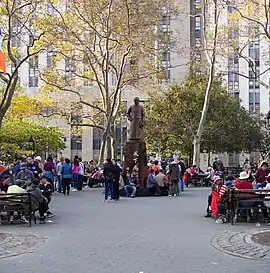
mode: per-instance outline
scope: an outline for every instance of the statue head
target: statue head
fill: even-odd
[[[139,101],[140,101],[139,97],[135,97],[134,100],[135,105],[139,105]]]

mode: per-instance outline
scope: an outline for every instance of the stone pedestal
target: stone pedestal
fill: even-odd
[[[125,154],[125,166],[129,168],[131,172],[135,164],[134,161],[134,153],[137,152],[139,156],[138,160],[139,174],[139,183],[142,187],[146,187],[146,183],[148,174],[147,160],[146,147],[146,143],[142,141],[138,140],[130,140],[126,143]]]

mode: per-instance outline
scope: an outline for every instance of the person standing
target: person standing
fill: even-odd
[[[27,160],[27,169],[31,171],[32,173],[33,171],[34,177],[38,179],[40,174],[42,173],[42,171],[39,167],[37,163],[37,161],[36,163],[32,157],[28,157]]]
[[[106,164],[105,162],[103,172],[105,183],[105,200],[103,201],[107,202],[108,200],[109,190],[111,194],[111,200],[115,200],[114,185],[113,186],[116,177],[115,168],[115,167],[112,162],[111,158],[107,158],[106,160]]]
[[[60,161],[57,165],[56,167],[57,181],[57,189],[58,193],[61,193],[62,191],[62,182],[61,171],[63,164],[64,166],[65,161],[63,157],[62,158],[61,156]]]
[[[65,197],[66,193],[68,196],[70,192],[70,185],[73,173],[72,172],[72,167],[70,163],[70,160],[66,158],[65,161],[65,162],[62,166],[61,170],[62,180],[63,194]]]
[[[79,160],[76,156],[73,161],[72,167],[73,181],[74,185],[73,186],[73,190],[71,191],[78,191],[79,175],[80,167]]]
[[[48,178],[48,181],[53,185],[54,180],[55,168],[55,167],[52,156],[48,156],[46,163],[44,164],[43,171],[43,175]]]
[[[78,190],[82,190],[84,178],[84,165],[82,161],[82,158],[77,159],[79,160],[79,165],[80,167],[78,175]]]
[[[268,175],[270,172],[268,165],[268,163],[266,162],[262,162],[261,166],[257,171],[255,176],[256,184],[257,182],[257,187],[261,187],[262,188],[266,186],[267,184]]]
[[[186,165],[184,161],[184,158],[181,157],[179,163],[179,165],[181,170],[180,185],[180,189],[182,193],[184,190],[184,179],[183,179],[186,169]]]
[[[169,171],[171,183],[170,182],[169,196],[176,196],[177,194],[177,186],[179,183],[179,182],[181,175],[180,165],[172,159],[171,158],[171,163],[169,165]]]
[[[115,175],[114,186],[114,190],[115,200],[118,201],[119,199],[119,181],[120,183],[121,170],[116,160],[113,160],[113,162],[115,170]]]

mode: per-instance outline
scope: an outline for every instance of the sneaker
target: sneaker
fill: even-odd
[[[39,223],[41,224],[45,224],[45,218],[44,217],[40,217]]]
[[[251,221],[251,216],[247,216],[247,223],[250,223]]]
[[[9,224],[13,224],[14,220],[14,216],[10,216]]]
[[[23,223],[29,224],[28,223],[30,222],[24,217],[26,216],[21,216],[20,222],[21,221]]]
[[[131,198],[135,198],[136,197],[132,195]]]
[[[70,190],[73,192],[77,192],[78,190],[74,188],[75,189]]]
[[[63,196],[66,196],[66,194],[63,194]]]
[[[215,222],[216,224],[220,224],[223,223],[223,219],[221,218],[217,219]]]
[[[47,218],[50,218],[55,217],[55,214],[54,214],[49,211],[47,213]]]
[[[178,195],[174,194],[174,198],[175,197]]]
[[[104,202],[107,203],[108,203],[108,200],[105,199]]]
[[[173,196],[169,194],[168,197],[172,197]]]

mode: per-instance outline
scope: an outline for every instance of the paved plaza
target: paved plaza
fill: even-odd
[[[67,198],[56,194],[53,198],[52,211],[57,214],[53,222],[45,225],[33,225],[30,229],[26,226],[0,226],[0,273],[89,273],[181,273],[203,272],[208,273],[260,273],[269,272],[269,265],[268,260],[255,253],[253,260],[248,257],[249,248],[246,253],[246,259],[227,254],[239,251],[244,252],[239,237],[244,238],[243,234],[248,234],[250,229],[260,231],[268,227],[262,225],[259,229],[253,224],[242,223],[234,227],[226,224],[215,224],[212,219],[207,219],[203,217],[206,205],[206,200],[209,189],[199,189],[187,189],[182,196],[177,198],[159,197],[128,199],[124,198],[118,203],[103,203],[102,189],[88,189],[81,192],[76,192]],[[226,237],[237,238],[228,242],[235,245],[226,246]],[[256,246],[250,250],[256,251]],[[223,252],[223,245],[226,253]],[[221,247],[217,250],[217,245]]]

